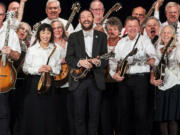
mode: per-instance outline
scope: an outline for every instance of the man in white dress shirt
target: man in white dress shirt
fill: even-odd
[[[10,30],[9,34],[9,38],[8,45],[6,46],[4,46],[5,40],[6,31],[7,23],[3,23],[4,17],[5,19],[6,10],[4,4],[0,3],[0,46],[1,54],[6,54],[10,59],[17,60],[19,58],[21,51],[18,38],[16,34],[13,30]],[[8,99],[9,93],[0,93],[0,134],[3,135],[9,135],[9,120],[10,120],[9,116],[9,112]],[[4,83],[3,82],[0,82],[0,83]],[[2,79],[0,80],[2,81]]]
[[[137,52],[134,55],[127,58],[128,63],[129,67],[124,77],[119,75],[121,74],[117,72],[117,62],[115,62],[110,68],[110,74],[117,82],[123,82],[123,85],[119,83],[118,88],[119,86],[119,95],[121,95],[119,105],[121,112],[120,122],[121,127],[119,127],[119,132],[124,135],[149,135],[150,133],[149,129],[148,116],[148,99],[149,81],[150,65],[152,66],[158,62],[156,55],[155,49],[150,40],[145,36],[139,34],[140,30],[140,24],[139,19],[131,16],[126,19],[125,25],[128,35],[124,38],[119,41],[115,48],[115,57],[116,61],[121,61],[134,49],[137,48]]]
[[[47,18],[46,18],[40,22],[42,23],[40,24],[45,23],[51,24],[52,21],[56,19],[60,20],[63,24],[65,27],[68,21],[64,19],[59,17],[60,13],[61,13],[61,9],[60,2],[57,0],[48,0],[46,4],[46,10]],[[69,34],[73,32],[74,32],[74,29],[71,23],[67,31],[68,33]]]
[[[174,25],[174,26],[176,30],[176,35],[179,41],[180,39],[180,24],[179,20],[180,12],[180,5],[178,3],[170,1],[170,2],[167,3],[165,7],[165,14],[167,19],[166,22],[162,23],[162,27],[169,24],[170,25]],[[159,10],[160,6],[158,6],[155,11],[155,17],[159,19]]]

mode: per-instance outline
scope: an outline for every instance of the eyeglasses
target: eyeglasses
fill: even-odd
[[[104,9],[100,9],[99,7],[99,9],[95,9],[91,8],[92,11],[99,12],[97,11],[101,12],[105,10]]]
[[[138,17],[136,16],[143,17],[146,15],[142,14],[134,13],[133,16],[135,16]]]
[[[23,30],[24,32],[29,33],[29,30],[23,27],[19,27],[19,29]]]

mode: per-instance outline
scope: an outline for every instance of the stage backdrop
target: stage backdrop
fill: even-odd
[[[104,4],[105,10],[105,14],[116,2],[120,2],[122,4],[123,8],[117,12],[112,13],[111,16],[116,16],[120,18],[122,22],[123,24],[125,19],[125,18],[130,15],[131,15],[132,9],[137,6],[143,6],[147,11],[151,8],[152,4],[155,0],[120,0],[122,1],[116,0],[102,0],[102,1]],[[45,7],[47,0],[27,0],[24,11],[23,21],[28,22],[31,26],[37,22],[45,18],[46,16],[45,11]],[[68,19],[71,13],[71,7],[74,2],[76,2],[76,0],[60,0],[62,10],[60,16],[61,17],[67,19]],[[170,0],[164,0],[164,3],[160,10],[160,18],[161,22],[164,22],[166,20],[164,12],[165,3],[166,5]],[[89,7],[89,5],[92,0],[79,0],[79,1],[81,5],[81,10],[90,8]],[[78,18],[79,14],[77,14],[74,19],[72,23],[75,28],[78,22]],[[11,0],[1,0],[7,7],[9,3],[13,1]],[[180,3],[180,0],[171,0],[174,1]],[[18,2],[20,1],[18,0],[17,0]]]

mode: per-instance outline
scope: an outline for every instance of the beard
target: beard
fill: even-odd
[[[93,27],[93,22],[91,22],[91,24],[87,27],[83,25],[85,24],[82,24],[86,22],[84,22],[80,24],[82,25],[81,26],[83,30],[87,31],[92,29]]]

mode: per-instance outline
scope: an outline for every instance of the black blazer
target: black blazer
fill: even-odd
[[[65,60],[70,68],[77,68],[77,63],[78,63],[80,59],[85,59],[87,55],[86,54],[85,49],[85,45],[83,31],[81,30],[82,31],[75,32],[70,35],[68,41],[67,52]],[[93,44],[92,57],[95,58],[95,57],[103,55],[103,54],[107,53],[107,37],[105,33],[94,30],[93,40]],[[93,71],[94,77],[95,75],[95,80],[97,87],[98,88],[102,90],[106,89],[105,88],[104,73],[103,69],[105,68],[108,63],[108,61],[106,60],[101,60],[101,66],[99,67],[94,67]],[[79,81],[74,81],[72,77],[69,74],[69,90],[75,90],[78,86],[79,85]]]

